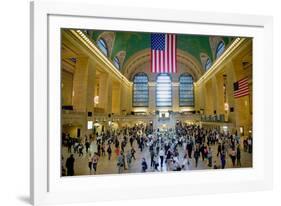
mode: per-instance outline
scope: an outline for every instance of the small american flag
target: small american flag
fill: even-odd
[[[154,73],[175,73],[177,72],[176,65],[176,35],[174,34],[168,34],[154,33],[156,34],[151,34],[151,72]]]
[[[245,78],[244,78],[234,83],[234,97],[237,98],[249,95],[248,77],[247,77]]]

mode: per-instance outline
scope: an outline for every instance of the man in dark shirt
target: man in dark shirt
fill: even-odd
[[[72,153],[70,156],[70,157],[67,158],[66,163],[67,172],[67,176],[73,176],[74,174],[74,162],[75,160]]]

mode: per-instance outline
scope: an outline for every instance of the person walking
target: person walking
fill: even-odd
[[[93,162],[92,163],[93,158],[91,154],[92,153],[88,153],[88,164],[90,175],[92,174]]]
[[[126,156],[127,164],[129,170],[131,167],[132,156],[130,150],[128,150]]]
[[[163,168],[163,164],[165,152],[164,151],[162,147],[159,152],[160,161],[160,165],[162,169]]]
[[[93,157],[92,163],[93,161],[93,166],[94,174],[96,174],[98,161],[99,159],[99,154],[97,153],[95,153]]]
[[[122,168],[124,168],[124,162],[123,153],[121,152],[118,156],[117,161],[118,173],[120,174],[122,172]]]
[[[198,160],[200,156],[200,152],[198,148],[198,146],[194,152],[195,164],[196,169],[198,165]]]
[[[131,155],[134,160],[136,160],[135,155],[136,152],[133,146],[131,149]]]
[[[107,150],[108,156],[108,160],[112,159],[111,158],[112,152],[111,146],[109,144]]]
[[[90,143],[87,139],[85,144],[86,152],[87,154],[90,147]]]
[[[236,155],[235,147],[232,147],[230,153],[230,157],[232,162],[232,166],[235,167]]]
[[[188,158],[191,159],[192,149],[193,145],[192,144],[192,140],[191,142],[190,137],[188,137],[186,147],[188,155]]]
[[[222,147],[221,143],[219,143],[218,145],[217,154],[217,158],[220,154],[221,156]]]
[[[154,154],[155,156],[154,151],[152,146],[152,149],[150,151],[151,162],[150,167],[153,167],[154,165]]]
[[[142,165],[142,172],[146,172],[147,168],[148,168],[147,163],[144,157],[142,160],[141,167]]]
[[[188,156],[186,153],[183,158],[181,166],[182,170],[187,170],[188,168]]]
[[[133,147],[133,145],[134,139],[132,135],[129,140],[130,142],[131,147]]]
[[[208,149],[207,155],[208,161],[208,166],[211,167],[212,167],[212,150],[210,146]]]
[[[105,143],[103,142],[101,146],[102,156],[105,156]]]
[[[158,168],[159,164],[158,160],[159,162],[159,157],[156,155],[154,155],[154,160],[153,158],[154,166],[154,171],[159,171]]]
[[[73,154],[72,154],[67,158],[66,162],[67,174],[67,176],[73,176],[74,174],[74,164],[75,160],[73,156]]]
[[[241,151],[239,143],[237,146],[236,152],[237,166],[241,167]]]
[[[221,161],[221,168],[224,169],[226,164],[225,156],[225,152],[223,150],[220,157]]]
[[[71,151],[73,144],[73,142],[69,136],[67,142],[68,153],[69,153],[73,152]]]
[[[79,158],[81,156],[83,156],[83,149],[84,147],[82,143],[79,143],[78,150],[79,154]]]
[[[200,149],[201,154],[202,158],[203,163],[207,154],[206,151],[207,150],[204,144],[205,143],[203,143],[200,148]]]

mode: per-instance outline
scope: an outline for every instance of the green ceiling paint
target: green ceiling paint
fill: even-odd
[[[124,63],[132,56],[136,53],[142,50],[150,47],[150,33],[138,32],[124,32],[116,31],[115,34],[115,39],[111,57],[113,59],[118,52],[123,50],[127,53],[124,61]],[[209,36],[199,35],[195,35],[177,34],[177,48],[187,52],[196,58],[201,63],[200,57],[200,53],[205,53],[211,58],[212,62],[214,61],[211,49],[209,42]],[[95,42],[98,37],[103,31],[94,30],[92,37]],[[227,47],[234,37],[222,37]]]

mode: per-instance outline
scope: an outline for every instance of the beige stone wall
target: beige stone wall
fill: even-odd
[[[63,125],[63,130],[64,132],[69,134],[71,136],[69,137],[76,138],[77,136],[77,130],[82,128],[79,126],[73,126],[65,125],[64,127]]]
[[[67,71],[63,70],[62,71],[62,75],[61,73],[62,79],[62,105],[72,105],[72,99],[73,83],[73,74]]]
[[[106,60],[96,56],[99,53],[93,53],[86,48],[81,41],[77,39],[70,31],[67,32],[63,32],[63,48],[64,48],[62,56],[62,105],[72,105],[75,111],[63,111],[63,131],[74,133],[75,128],[81,128],[81,135],[89,134],[93,131],[87,129],[87,121],[95,121],[96,116],[104,115],[108,120],[109,114],[114,113],[115,115],[119,115],[124,111],[125,114],[131,111],[131,105],[132,97],[131,85],[121,74],[117,72],[113,65],[110,66]],[[99,96],[99,102],[95,104],[94,100],[95,96]],[[72,61],[73,58],[76,61]],[[74,119],[71,117],[77,117]]]
[[[203,109],[205,115],[213,115],[215,110],[217,114],[224,114],[226,120],[234,125],[234,129],[239,133],[242,126],[244,130],[244,135],[248,135],[250,130],[252,130],[252,61],[252,43],[250,39],[244,43],[230,56],[222,62],[216,72],[211,75],[207,75],[204,80],[197,84],[195,90],[196,91],[195,98],[196,96],[195,106],[196,110]],[[250,93],[250,95],[238,98],[234,98],[233,84],[238,81],[248,76],[248,82]],[[226,96],[224,96],[224,88],[223,90],[224,81],[226,81]],[[229,109],[225,110],[224,104],[225,102],[229,104]],[[234,112],[230,111],[230,107],[234,109]]]
[[[112,113],[116,114],[120,114],[121,111],[120,110],[121,92],[121,88],[120,84],[117,83],[112,86]]]

